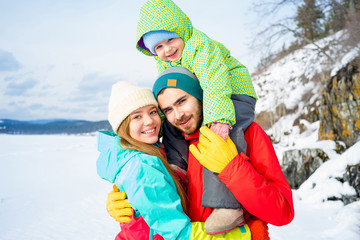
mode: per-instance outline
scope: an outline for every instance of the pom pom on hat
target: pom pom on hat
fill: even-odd
[[[158,43],[167,39],[175,38],[179,38],[179,36],[175,33],[169,31],[163,30],[159,30],[157,31],[150,31],[143,35],[143,42],[146,48],[148,48],[153,55],[156,55],[155,48],[154,50],[155,47]]]
[[[124,81],[120,81],[115,84],[112,87],[111,93],[109,101],[109,106],[108,120],[114,132],[116,132],[125,118],[130,115],[130,113],[139,108],[149,105],[153,105],[158,106],[158,105],[151,90],[146,88],[142,88],[135,85],[129,82]]]

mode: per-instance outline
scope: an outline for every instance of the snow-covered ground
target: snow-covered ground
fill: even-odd
[[[278,144],[274,145],[279,159],[281,161],[282,152],[291,149],[314,148],[320,148],[331,158],[321,166],[307,181],[302,184],[298,190],[293,190],[293,194],[295,209],[295,218],[289,225],[281,227],[270,226],[270,233],[273,240],[288,239],[305,239],[309,240],[326,239],[332,240],[339,239],[349,240],[356,239],[360,239],[360,201],[344,206],[341,201],[326,201],[330,197],[341,197],[341,195],[356,195],[355,190],[346,183],[342,183],[336,180],[336,177],[342,177],[347,165],[352,165],[360,163],[360,142],[359,142],[340,155],[334,151],[335,145],[334,141],[317,141],[318,122],[309,125],[307,131],[300,135],[289,135],[288,143]],[[288,148],[289,142],[292,146]]]
[[[98,155],[95,136],[38,135],[0,135],[0,240],[68,240],[77,239],[112,240],[119,230],[118,224],[110,218],[105,209],[105,201],[108,193],[111,189],[111,185],[97,176],[95,163]],[[270,235],[272,240],[283,240],[287,239],[298,240],[338,239],[351,240],[360,239],[360,201],[346,206],[337,201],[322,201],[332,194],[350,193],[354,191],[348,186],[335,181],[335,177],[341,175],[346,164],[360,163],[360,142],[341,155],[334,153],[332,149],[333,145],[330,141],[316,142],[315,134],[305,133],[296,143],[306,145],[322,145],[329,155],[331,159],[324,164],[294,193],[295,213],[295,219],[289,225],[281,227],[270,226]],[[276,148],[278,155],[285,149],[278,144]]]
[[[105,206],[106,194],[112,189],[109,184],[97,176],[95,163],[97,157],[96,136],[76,136],[44,135],[40,136],[30,135],[0,135],[0,240],[69,240],[74,239],[100,240],[113,239],[120,227],[108,215]]]

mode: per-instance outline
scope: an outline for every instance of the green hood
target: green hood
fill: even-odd
[[[144,46],[142,36],[146,33],[151,31],[162,30],[166,30],[178,34],[186,44],[187,40],[191,37],[193,31],[193,27],[191,21],[187,16],[175,3],[170,0],[149,0],[142,6],[140,10],[140,14],[138,22],[137,31],[136,42],[137,40],[136,48],[141,52],[149,56],[153,56],[149,50]]]
[[[158,74],[171,67],[184,67],[196,75],[199,80],[201,88],[204,90],[203,95],[203,102],[204,124],[209,125],[215,122],[225,123],[231,126],[236,123],[235,110],[234,105],[231,99],[231,95],[243,94],[257,99],[250,75],[246,67],[231,55],[229,50],[221,43],[209,38],[206,34],[194,28],[185,13],[170,0],[149,0],[142,6],[138,23],[137,32],[137,49],[146,55],[153,56],[157,63]],[[175,61],[166,61],[161,59],[157,56],[152,55],[143,44],[142,37],[147,32],[157,30],[165,30],[173,32],[179,35],[183,40],[185,45],[180,58]]]

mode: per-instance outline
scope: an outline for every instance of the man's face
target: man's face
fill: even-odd
[[[203,119],[202,112],[202,103],[198,99],[191,95],[181,89],[173,88],[167,88],[162,91],[158,96],[158,101],[160,108],[165,115],[169,122],[178,129],[186,134],[192,134],[200,128]]]

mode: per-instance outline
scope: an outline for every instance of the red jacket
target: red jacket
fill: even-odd
[[[247,211],[251,214],[268,223],[278,226],[284,225],[290,223],[294,216],[294,210],[291,189],[286,180],[283,174],[272,144],[263,129],[257,123],[252,123],[245,132],[245,139],[247,143],[247,156],[242,153],[235,157],[224,169],[218,176],[225,184]],[[212,211],[212,209],[201,206],[203,189],[202,174],[202,166],[194,156],[190,153],[189,155],[187,175],[189,183],[187,192],[190,204],[189,215],[191,221],[199,221],[204,222]],[[193,141],[193,144],[198,144],[199,131],[187,137],[187,139]]]

